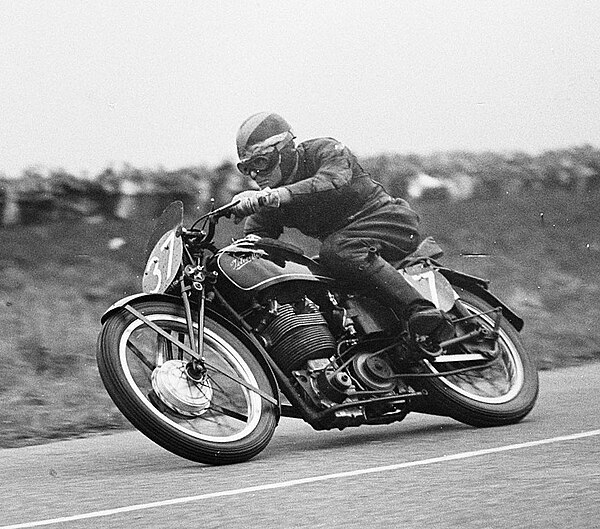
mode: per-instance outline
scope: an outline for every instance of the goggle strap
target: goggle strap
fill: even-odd
[[[250,147],[246,152],[247,156],[246,155],[242,161],[242,163],[246,162],[262,153],[267,149],[271,147],[276,150],[280,151],[280,148],[284,146],[295,138],[295,136],[291,130],[279,134],[271,137],[261,142]]]

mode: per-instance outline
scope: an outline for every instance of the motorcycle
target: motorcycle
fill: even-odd
[[[408,333],[406,322],[363,290],[336,282],[317,262],[292,243],[249,235],[218,249],[214,242],[219,219],[231,216],[233,202],[204,214],[187,229],[183,224],[183,204],[178,201],[169,205],[157,220],[148,244],[147,263],[142,280],[142,292],[119,300],[104,313],[97,348],[97,361],[103,384],[119,410],[143,434],[170,452],[196,462],[215,465],[243,462],[259,454],[269,444],[281,416],[302,419],[317,430],[340,429],[367,424],[387,424],[404,419],[411,412],[443,415],[477,427],[507,425],[521,421],[532,409],[538,396],[538,372],[518,335],[525,322],[489,290],[488,281],[440,265],[441,249],[432,238],[426,238],[415,252],[394,266],[423,296],[448,313],[455,329],[454,336],[436,345]]]

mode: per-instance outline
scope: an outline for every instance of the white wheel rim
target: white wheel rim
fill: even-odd
[[[247,421],[241,429],[229,435],[208,435],[186,426],[171,419],[158,410],[141,390],[135,380],[130,368],[128,360],[128,348],[127,344],[130,338],[135,331],[146,325],[140,320],[136,319],[128,325],[120,337],[119,346],[119,360],[125,376],[130,387],[139,399],[150,412],[162,421],[182,432],[201,440],[217,443],[230,443],[244,438],[251,434],[257,426],[262,414],[262,399],[258,394],[239,385],[240,391],[245,396],[246,402]],[[212,330],[205,328],[204,338],[206,347],[211,347],[226,357],[227,361],[237,376],[255,387],[259,386],[249,366],[235,349]],[[145,316],[151,321],[166,321],[173,322],[185,327],[186,323],[185,319],[177,316],[165,314],[153,314]],[[198,421],[204,420],[202,416],[193,420]],[[193,327],[197,332],[197,325]]]

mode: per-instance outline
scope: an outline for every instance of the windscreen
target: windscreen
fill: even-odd
[[[174,201],[165,209],[156,221],[153,231],[147,242],[146,251],[146,260],[148,259],[156,244],[166,232],[176,228],[183,224],[183,203],[180,201]]]

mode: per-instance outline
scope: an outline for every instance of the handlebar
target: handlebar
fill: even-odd
[[[189,234],[196,235],[201,237],[201,243],[208,243],[212,242],[215,232],[216,225],[219,218],[231,215],[231,209],[241,202],[239,200],[235,200],[228,203],[199,217],[192,225],[190,229],[183,229],[184,233],[186,232]],[[200,230],[199,231],[194,229],[198,223],[208,218],[208,231]]]
[[[228,203],[199,217],[194,224],[195,225],[200,221],[210,217],[217,219],[224,216],[226,216],[231,213],[229,210],[239,204],[240,200],[236,200]]]
[[[236,201],[232,201],[225,205],[218,208],[210,213],[208,214],[212,217],[214,217],[218,218],[222,216],[226,216],[231,213],[228,211],[240,203],[240,200],[234,200]]]

